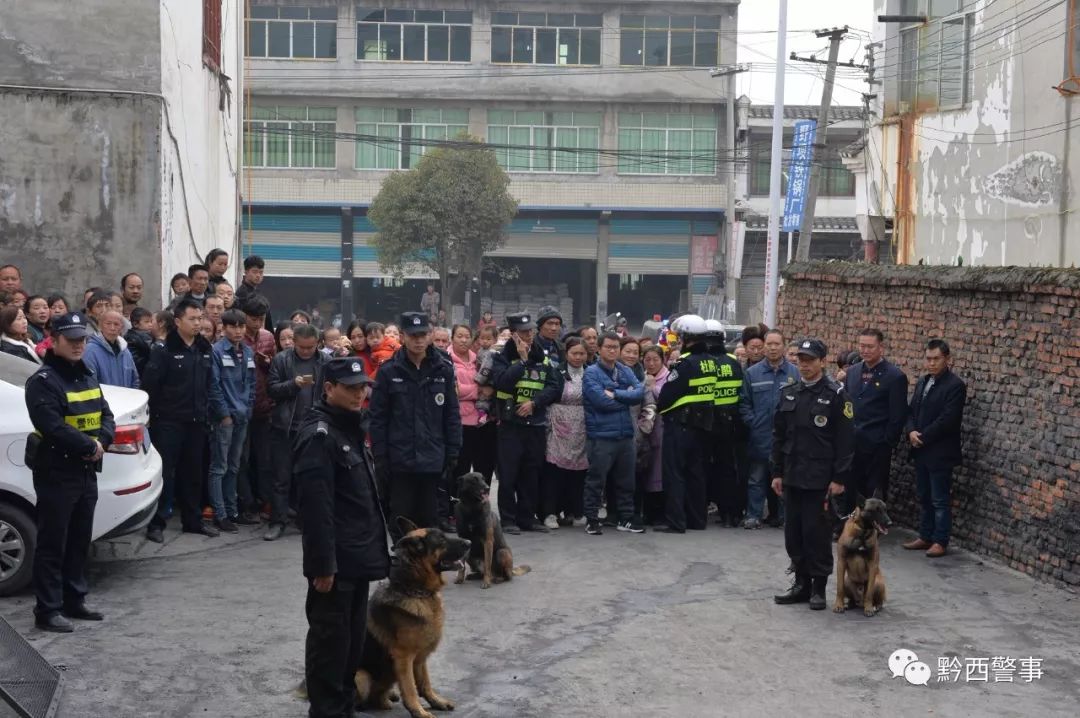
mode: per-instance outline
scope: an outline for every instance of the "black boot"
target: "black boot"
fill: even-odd
[[[809,601],[809,606],[811,610],[824,610],[826,607],[826,601],[825,596],[827,581],[828,577],[814,577],[811,581],[811,589]]]
[[[796,576],[790,588],[786,593],[778,595],[774,595],[774,600],[776,604],[784,605],[807,602],[810,598],[811,593],[810,578],[800,573],[796,573]]]

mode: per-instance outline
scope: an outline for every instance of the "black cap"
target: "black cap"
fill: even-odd
[[[536,321],[537,329],[543,326],[545,322],[551,319],[558,319],[562,324],[564,321],[558,309],[551,305],[547,305],[539,308],[539,315]]]
[[[86,319],[80,312],[70,312],[53,320],[52,325],[52,331],[62,335],[70,339],[75,339],[86,338],[90,333]]]
[[[819,339],[803,339],[798,345],[797,354],[813,356],[820,359],[825,359],[828,352],[827,346]]]
[[[513,331],[518,331],[532,328],[532,316],[526,312],[519,313],[506,315],[507,326]]]
[[[371,378],[365,374],[362,363],[353,358],[347,357],[340,357],[331,359],[323,365],[320,373],[322,380],[345,385],[353,385],[372,382]]]
[[[400,315],[399,326],[402,332],[409,335],[427,333],[431,332],[431,327],[429,318],[427,314],[422,312],[405,312]]]

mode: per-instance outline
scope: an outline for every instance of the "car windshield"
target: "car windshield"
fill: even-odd
[[[36,372],[40,365],[30,361],[4,353],[0,353],[0,380],[21,388],[24,387],[27,379]]]

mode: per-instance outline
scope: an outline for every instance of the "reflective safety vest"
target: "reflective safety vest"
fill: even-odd
[[[714,387],[714,406],[719,407],[731,407],[737,405],[739,401],[740,392],[743,382],[743,376],[741,368],[738,364],[736,358],[731,355],[727,355],[716,362],[717,368],[716,381]]]
[[[699,404],[712,404],[715,400],[715,389],[718,372],[715,360],[709,355],[693,355],[685,353],[680,356],[680,360],[672,370],[676,375],[676,383],[681,379],[685,382],[685,386],[681,389],[682,393],[672,403],[661,411],[662,414],[690,405]]]
[[[541,365],[531,371],[539,376],[534,378],[529,371],[525,372],[515,385],[515,390],[513,394],[497,390],[496,397],[501,403],[512,399],[515,405],[533,401],[536,394],[544,389],[547,372],[553,371],[550,360],[546,356]]]

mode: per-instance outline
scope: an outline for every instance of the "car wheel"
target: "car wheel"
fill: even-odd
[[[36,525],[22,509],[8,504],[0,503],[0,596],[8,596],[19,592],[30,583],[32,575],[32,563],[36,540]]]

